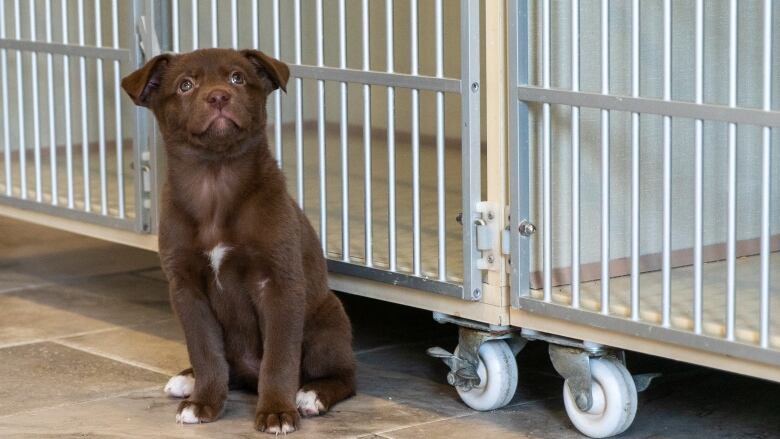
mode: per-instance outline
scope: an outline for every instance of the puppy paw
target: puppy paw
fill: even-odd
[[[186,400],[179,405],[176,417],[176,422],[180,424],[195,424],[215,421],[219,416],[223,408],[218,408],[192,401]]]
[[[298,412],[294,410],[290,411],[282,411],[280,412],[259,410],[256,415],[255,422],[255,428],[259,431],[277,435],[292,433],[298,429],[299,419]]]
[[[324,405],[320,400],[317,393],[313,390],[305,391],[301,388],[296,395],[296,405],[300,414],[305,417],[316,416],[324,413],[326,409]]]
[[[195,378],[191,375],[176,375],[171,377],[164,388],[164,392],[169,396],[179,398],[187,398],[192,394],[195,383]]]

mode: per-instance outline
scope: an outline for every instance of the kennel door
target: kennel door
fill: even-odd
[[[512,280],[513,305],[528,311],[636,335],[644,334],[678,344],[775,365],[780,364],[780,304],[776,283],[780,201],[780,157],[771,150],[779,140],[778,75],[772,74],[778,60],[775,31],[780,2],[638,2],[519,0],[510,2],[510,144]]]
[[[143,187],[145,165],[141,132],[137,123],[140,113],[125,96],[120,87],[120,78],[136,68],[140,56],[136,26],[140,11],[140,1],[129,2],[116,0],[40,1],[1,0],[0,5],[0,104],[2,108],[2,130],[0,158],[0,204],[110,227],[140,232],[148,231],[150,226],[143,194],[151,190]]]
[[[330,272],[472,300],[481,298],[482,275],[476,264],[475,209],[480,197],[480,2],[476,0],[446,1],[396,1],[342,0],[294,1],[266,0],[221,2],[198,0],[170,0],[167,10],[170,25],[160,39],[164,49],[180,52],[209,47],[256,48],[289,64],[292,76],[285,93],[275,92],[268,99],[268,143],[288,179],[288,188],[319,233]]]

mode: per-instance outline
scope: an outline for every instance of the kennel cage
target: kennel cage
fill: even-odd
[[[320,234],[334,289],[434,311],[435,320],[461,326],[457,351],[429,350],[451,367],[448,378],[466,404],[481,411],[499,408],[511,401],[518,378],[515,357],[530,338],[548,341],[554,366],[567,379],[563,397],[574,424],[587,435],[608,436],[629,427],[636,408],[636,390],[645,387],[651,377],[629,375],[619,349],[633,350],[780,381],[777,302],[771,279],[776,263],[777,158],[770,146],[776,142],[778,88],[771,75],[779,59],[772,26],[777,7],[771,0],[749,2],[554,0],[382,0],[165,0],[0,0],[0,104],[3,112],[0,214],[156,251],[157,194],[164,177],[164,150],[150,114],[123,97],[118,80],[161,51],[182,52],[204,47],[258,48],[289,63],[292,75],[287,94],[275,93],[269,100],[269,143],[294,195]],[[627,409],[615,415],[605,403]]]
[[[773,23],[779,9],[773,1],[673,2],[669,0],[620,2],[575,0],[566,2],[512,0],[509,5],[510,132],[511,228],[525,233],[512,234],[512,325],[522,326],[525,337],[551,340],[550,357],[565,380],[564,399],[569,417],[582,432],[597,437],[623,432],[630,424],[636,409],[636,385],[627,373],[620,354],[604,346],[630,349],[780,381],[780,304],[772,280],[777,276],[778,156],[774,150],[780,118],[776,68],[779,59]]]

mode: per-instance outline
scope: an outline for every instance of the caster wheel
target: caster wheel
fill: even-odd
[[[480,359],[477,372],[480,378],[480,385],[467,390],[461,387],[455,387],[463,402],[474,410],[483,411],[495,410],[508,404],[514,396],[518,381],[518,373],[517,364],[511,349],[504,340],[491,340],[480,345],[479,354]],[[454,355],[459,355],[457,347]]]
[[[590,364],[592,379],[592,388],[593,403],[590,410],[584,411],[579,409],[566,381],[564,385],[563,398],[567,414],[572,422],[579,431],[592,438],[607,438],[624,432],[633,422],[637,409],[637,392],[633,379],[622,363],[612,358],[592,358]]]

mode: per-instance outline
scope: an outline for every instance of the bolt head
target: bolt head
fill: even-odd
[[[456,378],[452,372],[449,372],[447,375],[447,380],[448,384],[454,386],[456,383]]]
[[[536,227],[534,224],[527,221],[522,221],[519,226],[519,230],[518,230],[520,234],[527,237],[533,235],[536,231]]]
[[[480,86],[478,82],[475,82],[471,84],[471,88],[472,92],[475,92],[479,91]]]

